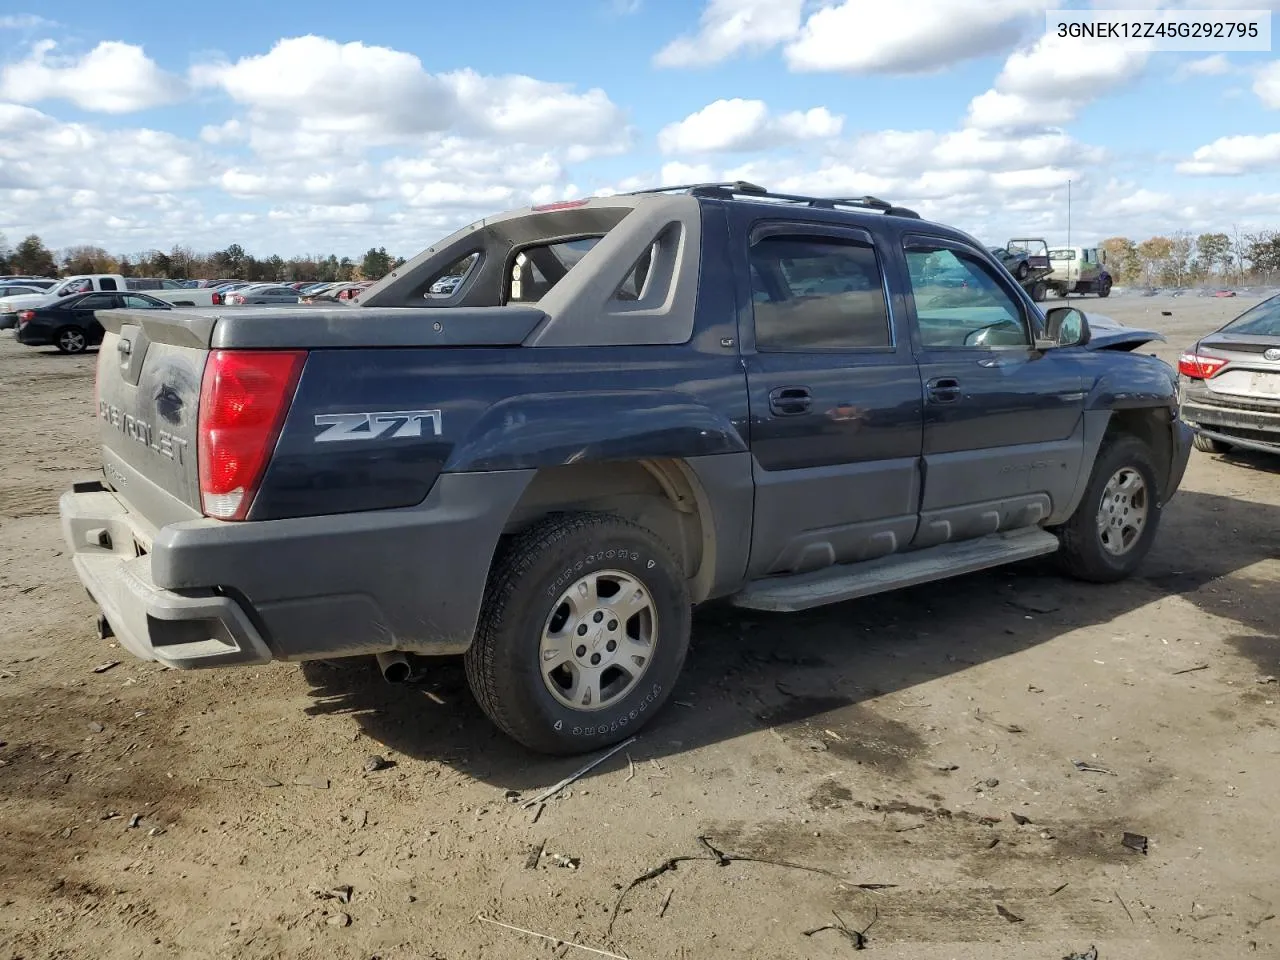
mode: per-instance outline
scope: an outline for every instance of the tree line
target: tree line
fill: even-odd
[[[0,273],[48,276],[100,273],[179,279],[233,278],[249,281],[344,281],[380,278],[405,262],[404,258],[393,258],[384,247],[370,248],[359,262],[335,255],[255,258],[236,243],[220,251],[200,253],[180,244],[167,251],[153,250],[130,255],[112,254],[100,246],[83,245],[66,248],[55,255],[36,234],[28,235],[12,250],[0,233]],[[1183,286],[1280,281],[1280,231],[1264,230],[1254,234],[1204,233],[1196,236],[1185,230],[1137,242],[1118,235],[1099,244],[1107,251],[1107,268],[1118,285]]]
[[[102,247],[90,245],[71,246],[56,253],[47,248],[39,236],[34,234],[26,237],[12,249],[0,234],[0,273],[51,277],[103,273],[142,277],[182,279],[232,279],[267,282],[376,280],[405,263],[404,258],[392,257],[384,247],[370,248],[359,262],[349,257],[327,256],[297,256],[286,259],[274,254],[264,258],[254,257],[238,244],[232,244],[224,250],[201,253],[182,245],[174,245],[168,252],[153,250],[131,254],[112,254]]]
[[[1265,230],[1255,234],[1205,233],[1195,236],[1184,230],[1165,236],[1155,236],[1139,242],[1120,236],[1109,238],[1099,245],[1107,251],[1107,268],[1117,284],[1149,286],[1203,286],[1213,284],[1271,283],[1280,280],[1280,232]]]

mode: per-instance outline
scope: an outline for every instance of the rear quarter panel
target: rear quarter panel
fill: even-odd
[[[606,348],[461,348],[320,350],[311,353],[272,460],[250,515],[255,520],[403,507],[421,503],[440,474],[549,467],[579,462],[716,455],[746,451],[747,414],[744,375],[735,355],[703,353],[686,345]]]

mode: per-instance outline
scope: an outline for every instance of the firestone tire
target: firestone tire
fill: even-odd
[[[1156,471],[1147,445],[1134,436],[1122,435],[1105,442],[1097,457],[1086,492],[1072,517],[1057,530],[1061,543],[1059,561],[1065,573],[1077,579],[1098,583],[1116,582],[1132,575],[1148,554],[1157,531],[1163,507]],[[1134,526],[1141,511],[1141,526]]]
[[[469,684],[479,705],[499,729],[528,748],[542,753],[565,755],[597,750],[632,736],[657,714],[671,693],[685,661],[691,627],[691,605],[681,566],[664,542],[640,526],[610,515],[583,513],[550,518],[515,538],[501,553],[492,569],[476,636],[464,659]],[[607,584],[624,584],[611,595]],[[582,707],[583,694],[596,699]]]

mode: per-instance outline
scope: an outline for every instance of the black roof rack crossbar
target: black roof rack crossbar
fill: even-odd
[[[772,192],[763,187],[743,181],[692,184],[655,188],[633,191],[634,194],[648,194],[678,192],[686,192],[695,196],[725,199],[732,199],[738,196],[801,204],[814,208],[833,209],[837,207],[848,207],[877,210],[886,215],[920,219],[919,214],[870,195],[856,198],[825,198]]]
[[[713,191],[735,193],[746,195],[760,195],[767,194],[767,189],[745,181],[728,181],[726,182],[712,182],[667,186],[631,191],[630,194],[648,194],[678,192],[687,192],[695,194],[705,191]]]

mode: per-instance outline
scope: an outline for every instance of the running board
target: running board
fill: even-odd
[[[1058,538],[1038,527],[1034,527],[962,541],[852,564],[837,565],[810,573],[770,578],[752,583],[731,598],[731,604],[743,608],[774,612],[794,612],[859,598],[1054,553],[1060,548]]]

